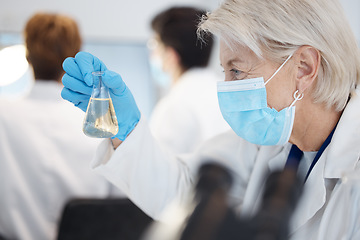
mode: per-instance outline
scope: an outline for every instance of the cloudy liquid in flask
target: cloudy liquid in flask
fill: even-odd
[[[108,90],[106,86],[102,84],[101,79],[101,73],[97,72],[95,76],[97,79],[95,82],[93,92],[88,105],[83,124],[83,131],[86,135],[90,137],[103,138],[108,138],[114,136],[118,131],[118,124],[113,105]]]
[[[116,117],[111,98],[106,99],[94,98],[90,98],[90,99],[86,115],[84,121],[83,130],[86,135],[90,137],[104,138],[108,138],[114,136],[118,131],[118,125]]]

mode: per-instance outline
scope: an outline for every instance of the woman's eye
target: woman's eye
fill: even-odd
[[[242,73],[242,71],[234,69],[229,70],[232,72],[236,75],[238,75]]]
[[[240,70],[235,69],[231,69],[230,72],[231,72],[233,76],[232,77],[236,80],[240,80],[244,78],[244,72]]]
[[[229,81],[240,80],[245,79],[247,77],[247,73],[244,72],[240,70],[234,68],[232,69],[225,69],[222,71],[225,75],[225,81]]]

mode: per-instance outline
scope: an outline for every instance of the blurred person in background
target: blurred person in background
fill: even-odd
[[[213,38],[211,34],[205,36],[205,43],[198,40],[196,31],[200,16],[206,13],[206,11],[190,7],[172,7],[157,14],[152,20],[151,25],[154,35],[152,39],[153,47],[150,60],[154,78],[160,85],[166,87],[170,85],[170,88],[166,95],[158,102],[153,111],[150,120],[150,127],[155,137],[177,153],[190,153],[201,143],[205,140],[214,136],[230,128],[223,118],[218,105],[216,91],[216,82],[221,80],[208,66],[213,46]]]
[[[62,87],[61,78],[64,73],[62,69],[62,63],[66,57],[73,56],[81,49],[81,38],[77,24],[73,19],[59,14],[37,13],[28,21],[24,30],[24,34],[27,53],[26,57],[33,70],[35,82],[30,94],[24,99],[16,101],[0,100],[0,193],[0,233],[5,239],[38,240],[45,240],[54,239],[56,235],[58,222],[64,205],[70,198],[81,197],[103,198],[111,196],[123,196],[119,190],[113,189],[112,185],[104,179],[95,175],[87,166],[89,161],[92,157],[98,144],[98,140],[86,137],[82,131],[82,120],[84,115],[74,109],[71,104],[65,102],[61,99],[60,94]]]

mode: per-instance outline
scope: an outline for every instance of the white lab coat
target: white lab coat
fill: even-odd
[[[262,191],[264,187],[264,177],[272,171],[283,168],[291,146],[289,143],[283,146],[258,146],[250,143],[240,138],[232,131],[219,135],[205,143],[193,156],[174,156],[168,152],[157,142],[152,137],[145,120],[141,119],[137,126],[124,142],[114,152],[109,141],[104,141],[99,147],[92,165],[94,169],[120,188],[139,206],[147,213],[155,218],[159,218],[161,213],[167,205],[175,199],[185,199],[190,190],[195,178],[197,169],[202,162],[209,160],[215,160],[232,169],[235,179],[234,186],[231,191],[231,196],[238,206],[240,213],[247,214],[254,214],[258,209]],[[359,179],[349,191],[349,184],[345,184],[341,177],[347,172],[360,172],[360,90],[356,90],[345,109],[335,131],[331,142],[325,150],[312,171],[304,186],[304,191],[290,222],[290,239],[319,239],[323,240],[354,239],[360,239],[360,194]]]
[[[156,138],[175,153],[192,153],[199,144],[216,135],[230,129],[230,127],[222,117],[218,103],[217,97],[216,82],[221,80],[213,72],[206,68],[192,68],[184,73],[178,80],[170,90],[168,94],[161,99],[156,105],[152,113],[150,120],[150,128],[155,138]]]
[[[88,165],[100,140],[89,138],[82,133],[82,121],[84,114],[79,109],[75,108],[68,102],[61,99],[60,94],[62,85],[53,81],[36,81],[29,97],[23,100],[12,101],[0,100],[0,234],[8,239],[31,240],[46,240],[55,239],[57,231],[58,222],[64,205],[69,199],[77,197],[90,197],[101,198],[111,196],[124,196],[119,190],[114,190],[110,183],[90,170]]]

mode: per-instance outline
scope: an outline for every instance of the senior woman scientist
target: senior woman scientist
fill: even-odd
[[[304,179],[304,191],[290,224],[290,239],[360,239],[359,189],[345,195],[346,184],[340,179],[345,172],[359,172],[360,138],[360,91],[356,87],[359,83],[360,64],[357,44],[338,0],[226,0],[214,12],[202,18],[199,31],[214,33],[221,38],[220,60],[225,72],[225,81],[218,84],[219,103],[223,115],[233,130],[218,136],[206,143],[190,157],[172,155],[153,139],[145,119],[141,115],[129,90],[118,74],[107,70],[105,65],[97,58],[88,53],[79,53],[73,58],[68,58],[63,65],[66,73],[63,78],[64,88],[61,96],[85,111],[90,95],[92,82],[89,72],[96,70],[105,70],[104,83],[110,87],[120,130],[113,140],[107,139],[99,147],[91,166],[120,188],[147,213],[157,219],[162,211],[173,199],[185,199],[191,187],[198,167],[204,159],[212,159],[223,163],[233,171],[235,183],[230,195],[242,214],[254,214],[258,208],[264,184],[264,176],[275,170],[284,168],[289,154],[294,151],[300,161],[298,172]],[[339,210],[339,206],[347,206],[347,211]]]

